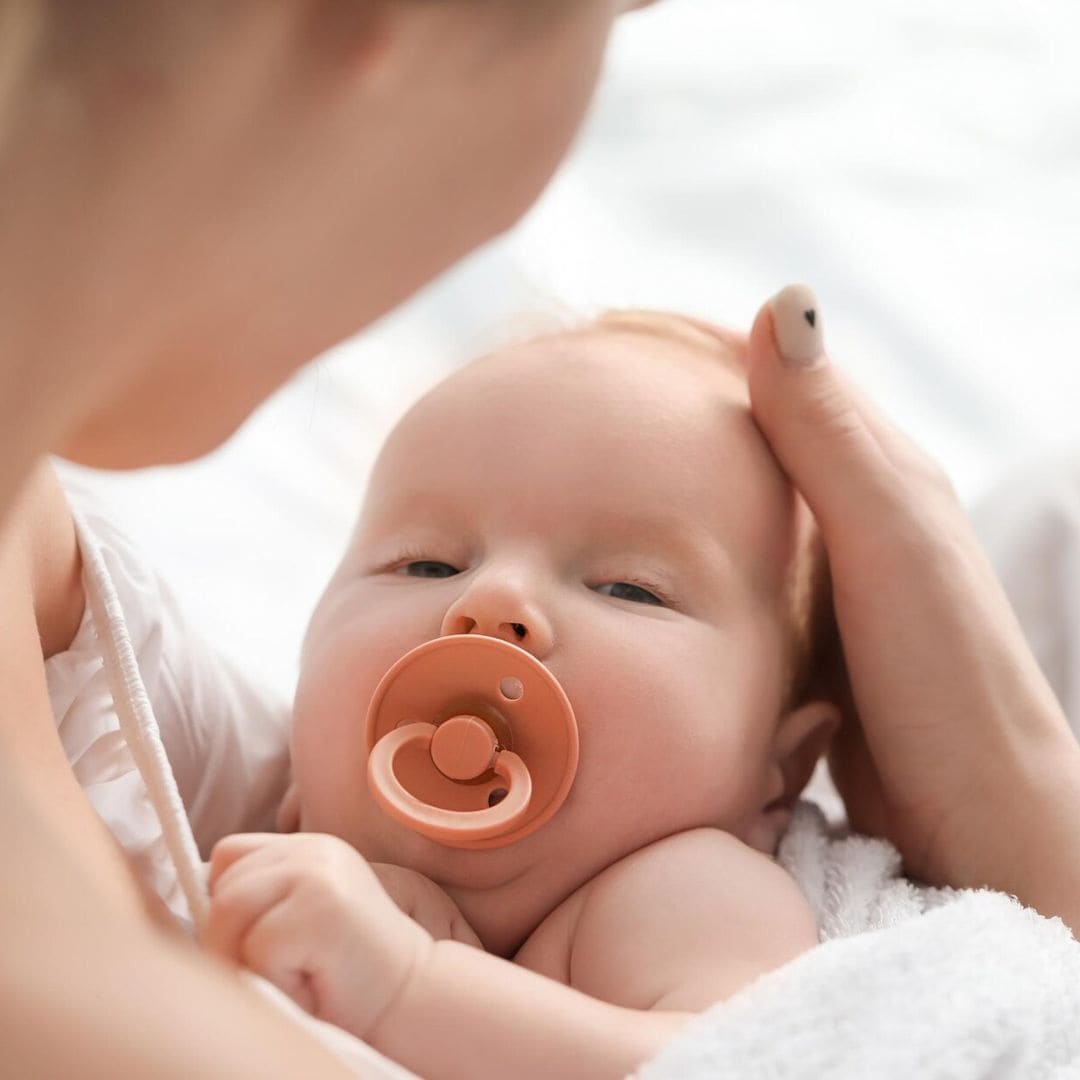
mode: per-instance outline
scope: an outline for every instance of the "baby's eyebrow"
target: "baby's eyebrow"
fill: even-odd
[[[695,572],[706,573],[726,572],[732,568],[731,556],[718,536],[713,535],[699,522],[681,516],[642,514],[598,514],[593,517],[590,531],[598,537],[620,546],[630,544],[641,547],[643,551],[658,550],[671,555],[680,564]]]

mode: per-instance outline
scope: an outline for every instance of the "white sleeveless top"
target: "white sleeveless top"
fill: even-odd
[[[288,781],[288,709],[249,685],[204,643],[186,622],[173,596],[121,533],[97,512],[86,493],[66,482],[82,555],[86,608],[78,631],[68,650],[46,661],[47,684],[61,742],[86,796],[144,877],[182,924],[192,929],[202,902],[201,862],[218,838],[233,832],[273,830],[275,813]]]
[[[252,687],[216,655],[187,624],[174,598],[122,534],[96,510],[91,496],[65,476],[64,485],[73,512],[82,559],[86,609],[71,647],[46,661],[48,690],[63,749],[85,794],[148,885],[160,896],[179,923],[193,935],[208,906],[203,861],[218,838],[233,832],[274,830],[274,817],[288,780],[288,709]],[[366,1077],[409,1078],[411,1074],[346,1032],[311,1017],[265,980],[250,976],[257,989],[308,1030],[358,1073]]]

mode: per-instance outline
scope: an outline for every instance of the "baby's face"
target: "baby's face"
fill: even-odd
[[[296,709],[292,759],[302,807],[301,828],[339,834],[372,860],[411,866],[449,888],[497,888],[526,880],[556,901],[605,866],[663,836],[698,826],[715,826],[746,838],[781,782],[771,753],[784,691],[786,624],[784,585],[794,552],[800,508],[750,418],[745,379],[707,350],[649,334],[606,330],[526,345],[481,361],[444,382],[414,408],[391,435],[376,466],[354,542],[318,607],[308,633]],[[574,708],[581,738],[577,777],[561,810],[537,832],[508,847],[484,851],[449,850],[384,816],[366,788],[365,713],[381,675],[407,651],[442,634],[473,633],[501,637],[530,651],[557,677]]]

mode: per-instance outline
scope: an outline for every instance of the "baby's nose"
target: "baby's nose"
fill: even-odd
[[[443,635],[478,633],[509,640],[518,644],[529,636],[529,629],[523,622],[501,622],[494,630],[479,628],[477,621],[471,617],[463,614],[458,614],[448,618],[444,623]]]
[[[479,634],[504,640],[523,648],[538,659],[543,659],[552,648],[554,635],[550,620],[535,602],[528,600],[511,588],[482,586],[470,590],[456,601],[446,613],[441,628],[441,636],[461,634]]]

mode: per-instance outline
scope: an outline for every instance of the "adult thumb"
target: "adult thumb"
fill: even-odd
[[[791,285],[778,292],[758,313],[751,332],[748,351],[748,373],[752,412],[783,468],[814,513],[828,545],[830,537],[855,522],[862,522],[887,489],[890,465],[860,408],[856,393],[826,356],[821,308],[812,290],[807,285]]]

